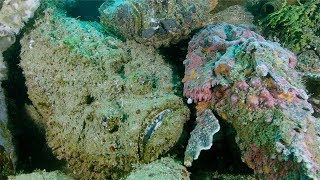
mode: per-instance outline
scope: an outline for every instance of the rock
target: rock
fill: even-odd
[[[100,7],[101,21],[107,29],[115,33],[120,37],[131,40],[135,40],[141,43],[157,47],[162,46],[167,46],[180,40],[187,37],[190,32],[195,29],[202,26],[207,20],[209,16],[209,12],[217,5],[217,1],[213,0],[201,0],[197,1],[185,0],[162,0],[158,1],[138,0],[124,0],[116,1],[108,0]]]
[[[252,27],[253,27],[254,16],[249,12],[248,12],[244,6],[238,5],[233,5],[235,6],[231,6],[222,11],[215,13],[211,19],[210,20],[211,23],[215,23],[224,22],[236,25],[244,24],[249,26]]]
[[[174,180],[190,180],[189,176],[190,174],[185,167],[180,164],[173,159],[168,157],[167,157],[148,164],[144,164],[136,168],[136,170],[130,173],[130,175],[125,179],[128,180],[169,180],[167,179]]]
[[[312,114],[314,110],[308,101],[308,97],[301,80],[301,74],[294,69],[297,62],[295,55],[287,49],[282,48],[279,44],[266,40],[261,36],[246,28],[224,23],[209,25],[195,36],[189,43],[188,54],[185,61],[184,94],[187,98],[192,98],[197,105],[197,115],[210,110],[215,111],[219,119],[229,122],[235,129],[237,133],[236,141],[241,151],[243,161],[259,176],[265,178],[288,178],[292,179],[303,178],[316,179],[320,177],[320,151],[319,147],[320,143],[319,122]],[[185,163],[191,160],[186,152]],[[189,144],[195,143],[190,138]],[[215,121],[211,126],[217,126]]]
[[[34,29],[24,36],[21,42],[21,66],[26,79],[29,97],[35,107],[44,119],[48,144],[59,159],[64,159],[77,178],[88,179],[119,179],[132,169],[132,164],[149,162],[157,159],[159,155],[163,154],[176,144],[181,135],[185,121],[189,119],[189,110],[184,104],[182,98],[176,96],[174,86],[172,82],[175,75],[170,67],[152,47],[142,45],[131,41],[123,42],[106,34],[97,22],[85,22],[72,18],[67,17],[63,12],[53,8],[48,8],[44,13],[44,17],[38,19]]]
[[[43,171],[38,171],[28,174],[21,174],[14,176],[10,176],[9,175],[8,180],[44,180],[42,179],[49,180],[71,180],[75,179],[69,176],[65,175],[62,173],[58,171],[49,172]]]

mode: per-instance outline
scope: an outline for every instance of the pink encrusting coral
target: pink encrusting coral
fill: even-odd
[[[319,166],[320,160],[320,137],[319,122],[312,116],[313,110],[311,105],[307,102],[308,96],[304,90],[299,73],[294,69],[296,58],[293,53],[283,48],[277,43],[265,40],[263,37],[244,27],[223,23],[210,25],[200,32],[190,41],[187,57],[185,61],[184,94],[187,98],[191,98],[196,104],[198,113],[197,123],[208,123],[215,121],[202,120],[202,112],[214,111],[222,118],[231,123],[237,132],[236,141],[241,150],[244,161],[258,174],[272,178],[287,178],[291,179],[308,178],[320,178]],[[185,165],[191,165],[192,159],[196,159],[198,154],[195,150],[202,151],[197,147],[196,136],[206,137],[213,134],[206,129],[201,131],[200,126],[196,126],[189,141],[185,155]],[[217,129],[219,125],[215,122],[212,126]],[[197,54],[196,59],[193,54]]]

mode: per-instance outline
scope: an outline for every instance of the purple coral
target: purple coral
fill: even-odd
[[[237,131],[237,142],[242,153],[243,160],[258,174],[270,177],[285,178],[320,178],[319,168],[320,158],[320,147],[319,124],[312,115],[313,109],[307,101],[308,97],[301,82],[301,78],[299,74],[294,68],[296,61],[295,55],[278,44],[264,39],[263,37],[244,27],[222,23],[220,24],[209,25],[192,39],[189,44],[188,54],[185,61],[184,95],[193,100],[197,105],[198,115],[212,108],[224,119],[231,123]],[[189,145],[196,144],[193,136],[189,141]],[[190,155],[185,157],[185,163],[190,160]],[[208,132],[204,128],[202,132]],[[216,123],[211,125],[216,126]]]

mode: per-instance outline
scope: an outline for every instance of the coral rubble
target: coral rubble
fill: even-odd
[[[142,45],[131,41],[123,42],[106,34],[98,23],[81,21],[74,18],[66,17],[65,13],[55,8],[49,8],[44,11],[45,15],[36,21],[35,28],[22,38],[21,64],[28,89],[28,95],[33,104],[44,120],[48,144],[59,159],[64,159],[77,178],[86,179],[117,179],[132,170],[132,164],[156,160],[160,154],[168,151],[179,139],[185,122],[189,117],[189,110],[184,104],[181,98],[175,95],[175,88],[172,82],[174,75],[171,68],[152,47]]]
[[[242,160],[259,175],[274,178],[288,178],[292,179],[303,178],[319,178],[320,149],[319,122],[312,116],[313,110],[311,105],[307,101],[308,97],[304,89],[300,75],[294,68],[297,62],[295,55],[278,44],[267,40],[249,29],[224,23],[209,25],[195,36],[189,43],[188,54],[185,61],[184,94],[187,98],[191,98],[197,105],[197,115],[210,110],[216,112],[220,119],[231,123],[237,132],[236,141],[242,153]],[[188,150],[194,148],[194,144],[201,143],[201,141],[194,142],[195,138],[190,138],[185,157],[185,164],[190,166],[190,157],[196,158],[199,152]],[[202,133],[207,135],[198,134],[208,142],[213,133],[204,129]],[[216,121],[211,126],[216,127]],[[193,132],[201,130],[196,128]],[[211,114],[212,119],[216,118]]]

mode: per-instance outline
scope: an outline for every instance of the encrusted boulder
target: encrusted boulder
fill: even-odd
[[[246,25],[253,26],[254,16],[249,12],[247,10],[245,7],[245,6],[238,5],[234,5],[232,6],[231,6],[222,11],[220,11],[214,14],[210,19],[210,23],[213,23],[224,22],[236,25],[244,24]]]
[[[172,43],[177,42],[188,35],[191,31],[202,26],[207,20],[209,16],[209,12],[217,5],[217,0],[200,0],[196,1],[188,0],[160,0],[156,1],[142,0],[120,0],[118,1],[108,0],[100,7],[101,21],[105,27],[119,36],[128,39],[133,39],[144,44],[152,45],[158,47],[162,45],[166,46]]]
[[[25,75],[29,98],[43,118],[43,122],[46,126],[46,134],[48,144],[59,159],[65,160],[72,171],[82,179],[117,179],[132,170],[132,164],[156,160],[160,154],[167,152],[179,140],[185,121],[189,119],[189,110],[184,104],[182,99],[175,94],[174,75],[171,68],[153,48],[130,41],[125,43],[106,34],[97,22],[84,22],[67,16],[62,12],[54,8],[49,8],[44,11],[44,17],[36,21],[35,28],[23,37],[21,41],[21,66]]]
[[[75,179],[62,173],[58,171],[49,172],[43,171],[37,171],[27,174],[19,174],[15,176],[10,176],[9,175],[8,180],[45,180],[73,180]]]
[[[180,164],[180,163],[169,157],[167,157],[148,164],[144,164],[139,166],[132,172],[130,174],[126,179],[127,180],[170,180],[189,180],[190,178],[190,174],[185,167]]]
[[[301,74],[294,69],[297,61],[295,55],[288,50],[283,48],[277,43],[265,40],[263,37],[244,27],[222,23],[209,25],[196,35],[189,43],[188,54],[185,62],[184,95],[196,104],[199,127],[211,127],[210,131],[195,128],[194,132],[202,132],[192,134],[185,155],[185,165],[191,165],[192,160],[197,158],[199,151],[199,144],[205,141],[210,141],[209,137],[217,131],[218,127],[216,118],[229,122],[237,132],[236,141],[241,151],[243,161],[260,176],[281,179],[290,179],[309,178],[316,179],[320,177],[320,131],[319,120],[312,116],[313,108],[308,102],[308,96],[303,86]],[[202,139],[202,141],[193,142],[196,139]],[[201,149],[208,149],[207,145]]]

